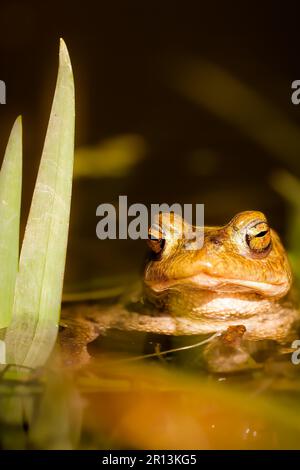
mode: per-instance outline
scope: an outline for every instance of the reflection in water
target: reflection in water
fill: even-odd
[[[134,357],[102,349],[88,364],[79,369],[66,369],[61,365],[58,350],[45,369],[36,371],[11,367],[2,371],[0,386],[1,448],[38,449],[99,449],[103,448],[208,449],[299,448],[300,436],[300,425],[298,420],[300,383],[298,369],[291,364],[289,355],[265,362],[264,369],[230,375],[220,374],[211,376],[196,368],[188,370],[183,361],[182,352],[179,364],[175,356],[163,363],[139,360],[132,362]]]

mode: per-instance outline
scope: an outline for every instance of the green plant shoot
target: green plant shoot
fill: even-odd
[[[22,175],[22,122],[20,116],[15,122],[10,135],[0,173],[0,267],[0,329],[7,328],[11,320],[13,304],[15,284],[18,269],[19,251],[19,238],[20,216],[21,197]]]
[[[12,321],[8,329],[6,337],[7,362],[32,367],[37,367],[43,365],[47,359],[54,345],[57,335],[60,311],[68,234],[71,196],[74,150],[74,129],[75,117],[74,84],[71,63],[65,43],[61,39],[60,46],[58,78],[40,165],[22,246],[16,284]]]

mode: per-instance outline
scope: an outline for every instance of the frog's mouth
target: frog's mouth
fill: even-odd
[[[223,293],[251,293],[266,297],[283,297],[288,291],[290,286],[285,283],[274,284],[242,279],[219,278],[202,272],[191,277],[158,281],[146,281],[147,286],[153,291],[157,293],[161,293],[167,290],[175,288],[179,289],[187,287],[203,291],[204,290],[212,291],[220,294]]]

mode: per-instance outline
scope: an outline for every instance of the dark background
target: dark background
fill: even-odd
[[[275,227],[285,236],[287,203],[270,185],[270,176],[274,170],[285,168],[300,177],[300,159],[279,159],[225,119],[215,115],[175,90],[172,84],[177,65],[187,58],[204,59],[224,69],[278,108],[293,125],[300,126],[300,108],[291,103],[291,81],[300,79],[299,38],[300,15],[293,2],[169,2],[165,1],[139,2],[36,2],[14,0],[0,3],[0,78],[7,84],[7,105],[0,105],[0,154],[3,155],[10,129],[16,116],[22,113],[24,130],[23,229],[29,206],[40,157],[56,79],[59,36],[64,38],[69,50],[74,70],[76,90],[76,146],[96,144],[103,139],[125,133],[141,134],[147,145],[147,155],[127,179],[80,180],[74,182],[70,238],[67,267],[67,279],[72,280],[124,271],[140,265],[144,242],[100,242],[95,235],[96,218],[95,213],[98,204],[115,200],[119,194],[127,194],[130,202],[192,202],[205,203],[205,219],[207,224],[224,224],[238,211],[252,209],[264,210]]]

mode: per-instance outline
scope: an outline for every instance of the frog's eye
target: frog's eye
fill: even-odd
[[[149,239],[147,241],[148,245],[155,254],[158,254],[162,252],[164,248],[165,244],[165,239],[161,238],[161,239],[148,238]]]
[[[164,232],[163,231],[161,227],[155,224],[150,227],[148,234],[148,239],[147,241],[148,245],[155,254],[158,254],[162,252],[164,248],[165,244]]]
[[[246,240],[248,247],[249,245],[250,250],[258,254],[267,252],[271,246],[271,236],[269,227],[266,222],[259,222],[247,228],[246,235]]]

